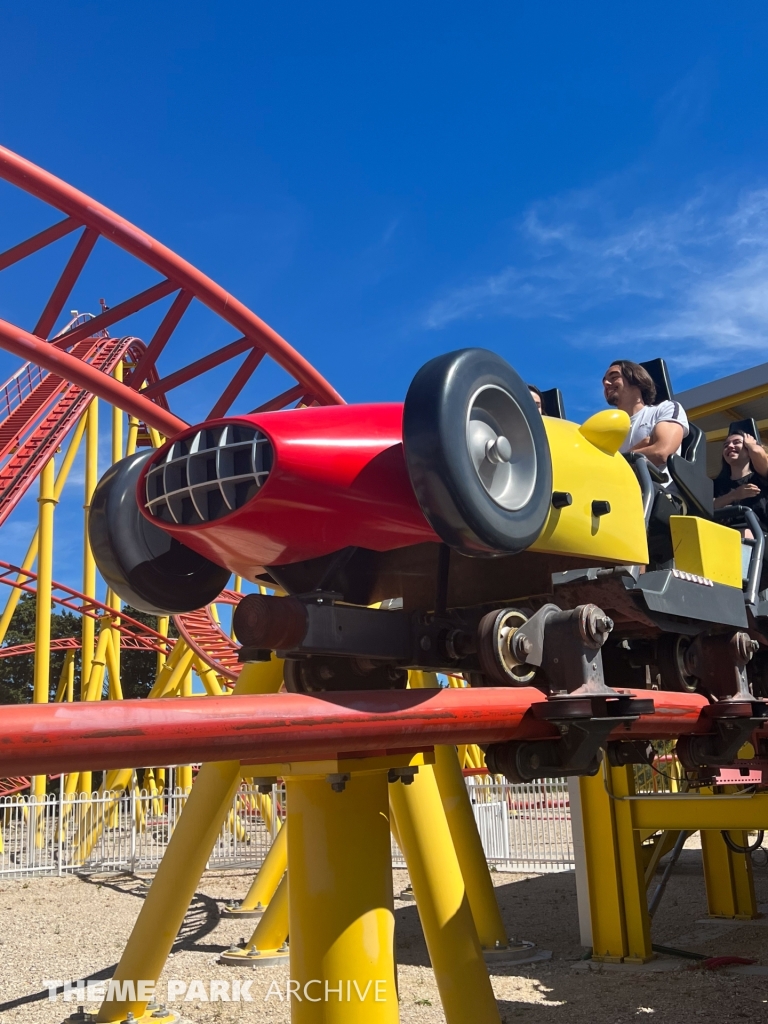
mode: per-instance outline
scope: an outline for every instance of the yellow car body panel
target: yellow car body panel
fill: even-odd
[[[714,582],[742,589],[741,537],[738,530],[693,516],[671,516],[670,522],[675,564],[677,569],[710,579]]]
[[[629,416],[618,410],[610,409],[593,416],[581,425],[565,420],[543,417],[551,452],[554,492],[568,492],[572,497],[572,503],[559,509],[552,507],[542,533],[531,547],[531,551],[593,558],[595,563],[632,564],[648,564],[648,548],[640,487],[632,468],[618,449],[630,428]],[[610,511],[600,516],[593,515],[592,501],[609,502]]]

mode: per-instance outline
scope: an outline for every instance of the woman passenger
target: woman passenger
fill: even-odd
[[[722,468],[714,483],[714,508],[718,509],[733,504],[741,504],[753,510],[764,529],[768,531],[768,456],[762,446],[749,434],[744,431],[736,431],[727,437],[723,447]]]

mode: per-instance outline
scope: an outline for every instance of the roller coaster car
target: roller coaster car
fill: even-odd
[[[96,489],[88,527],[96,560],[110,587],[137,608],[162,614],[186,612],[214,599],[232,572],[288,596],[248,595],[238,606],[234,623],[244,660],[266,659],[274,649],[287,658],[286,683],[297,691],[404,687],[408,668],[465,673],[475,685],[537,685],[549,693],[607,693],[598,649],[605,644],[608,682],[646,686],[651,674],[667,687],[733,692],[743,674],[731,647],[748,623],[741,578],[741,538],[736,531],[712,521],[711,493],[701,481],[701,438],[672,472],[695,515],[678,515],[645,459],[628,460],[618,452],[630,424],[625,413],[611,408],[580,424],[538,413],[525,383],[502,358],[486,350],[468,349],[434,358],[417,373],[403,403],[345,405],[251,414],[192,426],[155,451],[143,451],[111,467]],[[712,678],[711,665],[729,660],[730,679]]]

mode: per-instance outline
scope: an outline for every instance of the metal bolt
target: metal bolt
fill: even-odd
[[[278,952],[287,952],[289,947],[287,941],[284,941],[277,951]]]
[[[508,439],[505,436],[501,435],[494,440],[490,440],[486,443],[485,454],[486,458],[489,462],[497,464],[509,462],[512,456],[512,447]]]

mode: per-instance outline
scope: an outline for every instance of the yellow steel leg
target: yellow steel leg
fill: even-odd
[[[480,943],[484,950],[508,947],[508,938],[495,895],[493,884],[456,750],[453,746],[440,746],[435,748],[434,774],[464,881],[467,896]],[[435,688],[438,684],[435,674],[411,672],[410,683],[413,688]]]
[[[86,597],[96,598],[96,567],[88,536],[88,526],[92,496],[98,481],[98,399],[94,398],[89,405],[86,417],[86,443],[84,499],[83,582],[82,592]],[[81,689],[80,700],[86,700],[90,681],[95,641],[95,620],[87,615],[82,615]],[[80,772],[79,791],[90,795],[92,788],[92,772]]]
[[[240,781],[240,763],[235,761],[207,763],[202,766],[147,895],[114,976],[119,981],[157,981],[188,908],[222,825],[229,811]],[[275,659],[269,663],[244,665],[233,695],[276,692],[282,681],[282,662]],[[97,1017],[98,1022],[124,1021],[129,1011],[139,1018],[146,1008],[146,1001],[104,1000]]]
[[[620,799],[635,794],[634,774],[632,765],[614,768],[605,763],[605,772],[610,781],[611,792],[619,799],[612,801],[617,846],[619,855],[627,948],[624,958],[626,962],[643,963],[653,959],[650,931],[650,917],[648,913],[644,867],[639,833],[632,826],[630,802]]]
[[[473,919],[460,867],[431,766],[423,766],[410,785],[396,783],[390,786],[390,802],[394,814],[399,845],[405,857],[447,1024],[499,1024],[500,1019]],[[293,870],[289,835],[289,862]]]
[[[228,904],[224,909],[223,913],[228,916],[240,916],[247,917],[259,915],[269,904],[287,868],[287,830],[284,826],[279,831],[246,896],[239,904]]]
[[[709,916],[736,919],[752,919],[758,916],[751,859],[749,855],[729,850],[720,831],[701,830],[702,852]],[[748,833],[740,831],[730,831],[729,835],[738,846],[747,846]]]
[[[33,703],[47,703],[49,699],[50,675],[50,654],[52,594],[53,542],[54,512],[56,501],[54,494],[54,462],[52,458],[43,467],[39,480],[39,517],[38,530],[39,540],[38,553],[35,634],[34,678]],[[46,786],[46,775],[31,778],[30,795],[39,799],[44,799]],[[41,845],[43,838],[42,834],[36,831],[36,845]]]
[[[269,966],[279,962],[289,962],[289,948],[287,942],[289,926],[288,877],[285,873],[268,905],[250,938],[244,946],[232,945],[220,958],[220,963],[239,964],[246,962],[254,966]]]
[[[464,880],[467,896],[481,946],[485,949],[493,949],[508,946],[508,938],[498,905],[487,861],[475,820],[465,782],[454,747],[438,746],[435,750],[434,772],[454,846]]]
[[[589,890],[593,953],[593,959],[619,964],[627,953],[626,933],[620,865],[611,800],[606,792],[602,768],[595,777],[583,777],[579,780],[583,814],[585,855]]]
[[[399,1018],[394,955],[394,925],[387,775],[382,771],[352,776],[343,792],[334,792],[327,781],[295,777],[287,779],[290,949],[290,974],[302,1001],[292,1000],[292,1024],[397,1024]],[[463,1020],[479,1019],[476,1015]]]

